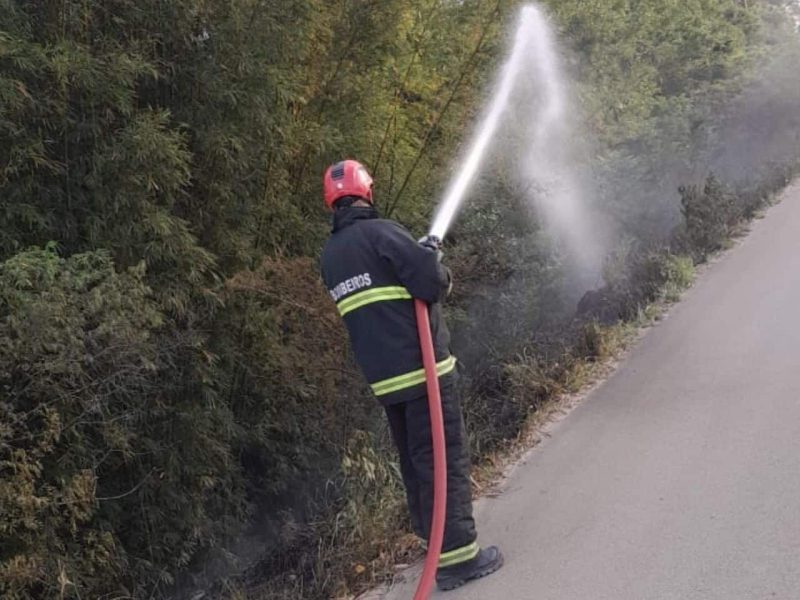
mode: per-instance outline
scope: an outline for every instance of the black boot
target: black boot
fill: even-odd
[[[471,580],[483,577],[495,572],[503,565],[503,555],[495,545],[480,550],[474,558],[459,564],[445,567],[440,567],[437,571],[436,580],[439,590],[446,591],[458,588]]]

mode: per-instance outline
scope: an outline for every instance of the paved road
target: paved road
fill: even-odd
[[[709,268],[664,321],[647,333],[618,371],[555,429],[552,437],[528,455],[527,463],[516,470],[500,497],[483,500],[477,513],[481,543],[501,543],[508,561],[500,572],[456,591],[433,596],[450,600],[800,600],[800,185],[795,184],[737,248]],[[411,599],[414,581],[395,585],[387,600]]]

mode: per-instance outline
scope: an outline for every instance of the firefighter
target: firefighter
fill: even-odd
[[[380,218],[373,202],[372,179],[364,166],[352,159],[329,166],[324,176],[324,202],[333,213],[332,233],[323,251],[321,262],[323,279],[348,329],[355,356],[374,394],[385,409],[393,439],[397,448],[414,532],[425,541],[429,538],[433,501],[433,455],[430,420],[424,373],[413,302],[415,297],[428,303],[441,390],[447,453],[447,497],[444,539],[436,577],[438,588],[445,590],[454,589],[473,579],[490,574],[502,566],[503,558],[497,546],[482,548],[478,545],[472,510],[469,453],[459,396],[456,389],[456,358],[449,353],[449,333],[443,319],[440,302],[452,286],[449,270],[442,265],[439,240],[429,237],[418,242],[397,222]]]

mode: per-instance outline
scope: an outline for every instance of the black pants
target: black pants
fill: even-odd
[[[433,454],[429,410],[427,395],[418,399],[386,407],[390,428],[399,453],[401,470],[406,490],[408,505],[414,531],[420,538],[429,539],[433,502]],[[455,385],[450,385],[441,389],[447,457],[447,496],[445,530],[442,551],[447,552],[470,544],[476,540],[475,524],[472,514],[469,449],[459,397]]]

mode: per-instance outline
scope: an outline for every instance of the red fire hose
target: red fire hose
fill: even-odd
[[[418,587],[413,600],[427,600],[432,588],[442,547],[444,530],[447,490],[447,475],[444,427],[439,383],[427,304],[423,300],[415,299],[416,317],[427,387],[433,447],[434,471],[434,500],[432,520],[426,558],[422,575]]]

